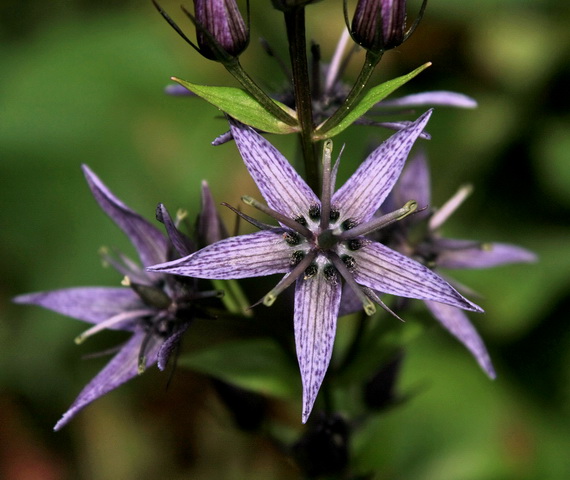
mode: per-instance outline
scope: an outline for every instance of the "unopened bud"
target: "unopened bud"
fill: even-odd
[[[205,57],[212,60],[220,60],[220,54],[215,51],[220,50],[233,57],[239,56],[247,47],[249,40],[249,32],[235,0],[194,0],[194,5],[197,34],[197,41],[200,53]]]
[[[353,39],[365,49],[379,52],[388,50],[396,47],[402,44],[409,36],[417,24],[417,21],[410,30],[406,31],[406,0],[359,0],[357,4],[351,27],[351,34]],[[425,1],[420,14],[420,19],[425,7]]]

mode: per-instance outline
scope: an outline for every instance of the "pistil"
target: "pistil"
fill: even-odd
[[[316,251],[309,251],[305,257],[296,265],[294,269],[281,280],[263,299],[263,304],[269,307],[274,303],[278,295],[294,282],[312,263],[316,256]]]
[[[339,240],[349,240],[357,237],[366,235],[385,227],[397,221],[401,220],[416,210],[418,205],[416,201],[410,200],[401,208],[392,212],[377,218],[375,218],[370,221],[348,229],[337,236]]]
[[[89,337],[103,330],[126,322],[130,320],[146,316],[153,315],[156,311],[148,309],[142,309],[138,310],[134,310],[120,313],[111,317],[108,319],[95,325],[82,333],[75,338],[75,343],[80,344]]]
[[[288,217],[272,209],[267,206],[262,204],[249,196],[243,196],[242,199],[243,202],[259,210],[275,219],[284,225],[304,236],[305,238],[310,239],[314,237],[314,236],[310,229],[295,220]]]

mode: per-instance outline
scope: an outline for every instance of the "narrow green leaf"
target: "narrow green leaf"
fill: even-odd
[[[371,108],[377,103],[385,98],[400,87],[416,76],[431,65],[431,62],[428,62],[408,74],[396,78],[383,83],[371,89],[364,95],[360,101],[339,123],[324,131],[318,129],[323,126],[326,121],[321,124],[316,130],[314,136],[314,140],[322,140],[333,137],[340,133],[361,117]]]
[[[298,126],[291,126],[281,121],[268,112],[261,104],[244,90],[233,87],[207,86],[194,84],[172,76],[172,80],[178,83],[197,95],[241,122],[256,128],[265,132],[281,134],[286,134],[295,132],[299,130]],[[294,118],[296,117],[296,112],[285,105],[274,100],[278,106]]]
[[[298,396],[300,392],[301,382],[299,373],[294,363],[274,341],[266,338],[226,342],[191,353],[181,355],[177,364],[217,378],[245,389],[265,395],[288,399]]]

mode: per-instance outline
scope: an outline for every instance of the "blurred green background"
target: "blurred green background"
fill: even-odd
[[[82,360],[82,356],[114,345],[124,337],[110,332],[78,348],[72,340],[85,326],[48,311],[10,304],[10,298],[21,293],[80,285],[117,285],[116,272],[102,268],[97,252],[102,244],[133,252],[119,230],[99,211],[83,180],[79,165],[86,162],[126,204],[151,218],[159,200],[173,210],[181,206],[196,214],[200,180],[207,179],[217,200],[237,204],[242,194],[256,192],[232,144],[214,148],[208,143],[227,128],[216,109],[196,99],[167,97],[162,91],[172,74],[196,83],[236,85],[221,67],[200,57],[171,30],[148,1],[5,1],[0,4],[0,170],[1,227],[0,266],[0,479],[152,479],[156,478],[231,479],[297,478],[295,466],[260,435],[236,432],[204,376],[179,370],[167,390],[166,377],[153,370],[88,407],[65,430],[54,434],[51,429],[85,383],[100,369],[104,359]],[[430,2],[424,21],[408,42],[386,55],[376,74],[377,83],[431,61],[434,65],[407,86],[406,93],[431,89],[458,90],[479,100],[477,111],[438,109],[428,127],[433,137],[427,148],[432,168],[434,205],[441,205],[461,183],[473,182],[475,193],[445,227],[448,236],[515,243],[536,251],[541,262],[477,272],[454,272],[454,277],[480,292],[485,315],[472,317],[485,340],[499,374],[491,383],[461,346],[435,326],[409,343],[400,390],[418,393],[409,402],[379,417],[358,435],[352,445],[362,468],[376,470],[378,479],[439,480],[570,479],[570,336],[569,321],[570,253],[570,12],[564,0],[505,0],[470,2],[435,0]],[[285,57],[283,19],[265,2],[252,1],[252,45],[241,58],[246,68],[268,88],[278,89],[286,82],[256,41],[262,35]],[[308,8],[308,36],[321,44],[324,59],[329,58],[343,25],[341,1],[325,0]],[[372,127],[354,127],[338,138],[337,145],[347,142],[340,175],[346,179],[371,146],[389,135]],[[190,34],[193,30],[173,0],[161,3]],[[295,151],[293,138],[271,138],[288,157]],[[276,405],[274,409],[295,423],[299,412]],[[412,1],[409,14],[420,7]],[[357,73],[357,60],[348,75]]]

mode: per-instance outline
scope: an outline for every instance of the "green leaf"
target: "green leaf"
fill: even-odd
[[[431,62],[428,62],[408,74],[396,78],[383,83],[369,90],[360,101],[339,123],[324,131],[319,131],[319,128],[323,126],[326,121],[321,124],[316,130],[314,136],[314,140],[322,140],[333,137],[340,133],[361,117],[371,108],[377,103],[385,98],[400,87],[416,76],[431,65]]]
[[[266,338],[254,339],[227,342],[194,352],[182,355],[178,360],[178,365],[204,373],[240,387],[249,390],[265,395],[288,399],[299,395],[301,383],[299,373],[295,365],[281,348],[272,340]]]
[[[241,122],[256,128],[265,132],[281,134],[286,134],[295,132],[299,130],[298,126],[291,126],[281,121],[268,112],[261,104],[244,90],[233,87],[207,86],[194,84],[172,76],[172,80],[178,83],[197,95]],[[274,100],[278,106],[294,118],[296,117],[296,112],[285,105]]]

